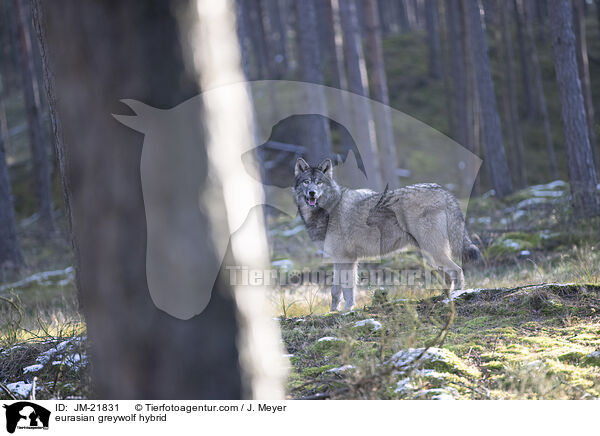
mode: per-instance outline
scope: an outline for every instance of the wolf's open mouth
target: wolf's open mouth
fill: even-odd
[[[317,203],[317,198],[312,197],[306,197],[306,200],[309,206],[314,207],[316,207]]]

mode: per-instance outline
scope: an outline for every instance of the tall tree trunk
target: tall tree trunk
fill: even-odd
[[[551,177],[554,181],[559,178],[557,167],[555,153],[552,136],[550,128],[550,122],[546,103],[541,74],[533,33],[532,24],[532,17],[529,16],[528,7],[524,7],[523,0],[518,0],[517,8],[521,9],[520,13],[522,14],[524,25],[524,37],[525,51],[530,62],[532,84],[529,85],[533,91],[535,106],[534,114],[536,118],[539,118],[542,122],[543,133],[550,166]]]
[[[449,109],[449,117],[455,120],[449,123],[455,127],[452,133],[455,140],[473,152],[472,145],[468,139],[467,95],[467,89],[464,51],[461,43],[462,39],[462,29],[459,6],[460,0],[449,0],[444,4],[444,9],[446,18],[447,38],[449,49],[450,72],[453,84],[452,103]]]
[[[349,91],[362,96],[367,96],[368,79],[367,79],[365,62],[357,22],[355,4],[353,0],[345,1],[341,0],[337,2],[343,36],[344,61]],[[351,108],[354,121],[359,128],[357,130],[359,137],[355,139],[361,147],[361,156],[365,169],[369,187],[376,190],[382,188],[381,175],[379,168],[377,152],[374,140],[374,135],[370,128],[372,118],[367,100],[362,100],[362,104],[358,107]]]
[[[8,270],[15,272],[23,265],[23,260],[18,241],[16,231],[17,227],[15,218],[13,202],[7,165],[4,144],[4,132],[0,132],[0,280],[4,280],[4,273]],[[1,94],[0,98],[4,98]]]
[[[530,78],[529,63],[527,59],[528,55],[526,51],[525,36],[523,17],[519,10],[520,6],[516,3],[522,0],[513,0],[513,9],[515,20],[516,34],[519,58],[521,77],[521,83],[523,102],[522,106],[524,107],[523,113],[526,118],[531,118],[534,114],[534,101],[533,90],[531,84],[532,82]]]
[[[500,35],[502,51],[502,64],[504,67],[501,72],[502,82],[502,98],[507,130],[511,144],[509,156],[511,156],[510,163],[511,172],[516,186],[520,189],[524,188],[527,184],[526,166],[524,160],[524,151],[523,140],[518,112],[518,103],[516,87],[516,79],[510,21],[510,3],[506,1],[500,1],[499,4]]]
[[[338,58],[335,37],[335,29],[333,12],[331,0],[315,0],[316,10],[320,40],[320,50],[323,69],[329,72],[329,81],[331,86],[336,88],[341,89],[341,65]]]
[[[154,106],[171,107],[198,93],[196,80],[183,65],[184,53],[172,7],[162,1],[102,3],[84,3],[77,1],[43,2],[42,9],[47,32],[47,51],[54,74],[55,94],[60,96],[57,105],[64,140],[61,153],[71,209],[73,237],[77,259],[77,283],[90,341],[95,396],[104,399],[236,399],[242,396],[243,386],[238,339],[240,323],[225,270],[215,282],[210,302],[202,313],[188,320],[177,319],[158,309],[150,298],[147,281],[146,256],[148,235],[140,178],[140,164],[143,136],[118,123],[110,114],[122,110],[119,101],[126,96],[138,96]],[[215,250],[205,235],[223,227],[201,211],[206,233],[200,238],[189,232],[205,262],[215,262]],[[200,147],[201,170],[211,164]],[[206,282],[197,283],[199,292],[214,285]],[[218,200],[204,210],[222,207]],[[202,35],[214,41],[214,31]],[[194,192],[204,194],[206,186],[202,185]],[[235,118],[237,123],[245,125],[246,119]],[[172,207],[165,197],[164,209]],[[227,46],[220,51],[229,52],[234,48]],[[224,77],[233,77],[229,71],[223,71]],[[224,28],[233,33],[232,24]]]
[[[466,0],[450,0],[456,8],[454,8],[460,18],[460,38],[462,51],[464,55],[464,63],[466,88],[465,111],[467,129],[467,134],[465,146],[474,153],[481,155],[480,150],[480,119],[481,121],[479,100],[477,90],[477,83],[475,77],[475,73],[473,51],[471,47],[471,33],[469,20],[466,11]],[[481,176],[481,170],[475,180],[472,192],[472,195],[478,196],[481,192],[480,186]]]
[[[39,95],[37,101],[35,94],[36,80],[33,61],[30,34],[28,30],[24,8],[29,6],[22,0],[13,0],[13,8],[16,24],[15,29],[18,33],[17,37],[19,45],[18,55],[21,72],[31,152],[33,164],[33,175],[34,189],[41,226],[44,235],[48,235],[55,230],[52,201],[51,197],[50,168],[46,147],[43,140],[44,136],[42,130],[43,126],[40,117],[41,113]]]
[[[320,53],[315,6],[315,0],[307,0],[300,2],[295,2],[296,14],[296,27],[298,43],[298,59],[302,81],[323,85],[323,76],[320,63]],[[312,144],[307,156],[309,163],[316,165],[323,159],[331,156],[331,142],[329,125],[326,119],[318,116],[311,124],[311,128],[305,132],[304,144]],[[307,107],[314,107],[316,112],[325,111],[326,107],[325,97],[321,92],[309,90],[305,96]]]
[[[548,3],[548,9],[551,28],[554,62],[561,106],[561,113],[566,142],[569,173],[573,203],[576,214],[580,216],[594,216],[600,214],[600,205],[596,188],[597,180],[588,133],[583,95],[579,78],[576,57],[575,36],[573,32],[571,6],[568,0],[554,0]]]
[[[282,23],[279,4],[279,0],[260,0],[262,4],[262,10],[266,13],[267,23],[268,47],[270,68],[273,78],[280,79],[284,77],[287,71],[287,53],[285,43],[285,29]]]
[[[596,153],[597,141],[595,131],[595,121],[590,78],[586,36],[586,32],[584,16],[584,0],[573,0],[573,9],[574,15],[573,20],[576,39],[576,49],[578,68],[582,89],[583,96],[584,100],[590,145],[594,154]]]
[[[506,161],[501,129],[493,83],[492,81],[487,50],[487,46],[481,20],[478,2],[477,0],[467,0],[467,12],[470,25],[471,37],[471,47],[473,55],[474,67],[483,125],[483,140],[485,160],[490,176],[492,185],[499,197],[503,197],[513,192],[513,189]]]
[[[426,28],[429,53],[429,74],[432,78],[437,79],[441,78],[441,53],[439,33],[438,10],[438,4],[437,0],[425,0],[425,8]]]
[[[389,104],[389,95],[385,70],[378,10],[377,0],[364,0],[365,18],[367,36],[366,43],[367,56],[366,57],[367,67],[371,80],[370,97],[383,105],[375,104],[373,113],[375,124],[379,154],[379,161],[382,172],[383,181],[393,188],[400,187],[396,171],[398,164]]]

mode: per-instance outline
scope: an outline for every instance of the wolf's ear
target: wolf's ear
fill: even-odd
[[[333,167],[331,159],[327,158],[319,164],[318,169],[331,178],[333,178]]]
[[[296,177],[300,174],[301,174],[310,168],[309,164],[303,159],[304,158],[299,157],[296,162],[294,171]]]

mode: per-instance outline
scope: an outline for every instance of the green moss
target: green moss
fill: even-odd
[[[329,370],[336,367],[336,365],[328,364],[329,365],[324,365],[317,367],[312,367],[304,368],[302,371],[302,376],[305,377],[312,377],[312,378],[316,377]]]

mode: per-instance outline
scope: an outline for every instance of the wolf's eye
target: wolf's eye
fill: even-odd
[[[303,183],[303,185],[308,185],[309,183],[309,181],[308,180],[304,180]]]

